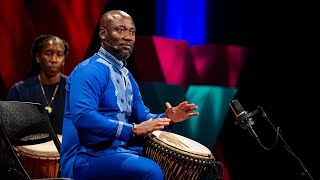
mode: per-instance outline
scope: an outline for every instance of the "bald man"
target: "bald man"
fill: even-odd
[[[135,34],[136,30],[134,22],[130,15],[123,11],[117,10],[113,10],[105,13],[100,20],[100,25],[99,34],[101,41],[101,46],[98,52],[80,63],[73,71],[67,80],[66,89],[66,103],[63,126],[63,135],[61,151],[61,168],[62,176],[77,179],[164,179],[163,173],[161,168],[157,163],[150,159],[140,156],[144,148],[134,143],[136,138],[142,137],[156,130],[160,130],[172,132],[174,123],[180,122],[197,115],[195,104],[190,104],[187,102],[181,102],[177,107],[172,107],[170,103],[166,102],[166,112],[159,114],[152,114],[144,104],[137,83],[129,71],[126,67],[126,60],[132,53],[135,41]]]

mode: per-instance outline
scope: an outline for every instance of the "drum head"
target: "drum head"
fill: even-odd
[[[18,150],[30,155],[32,155],[44,157],[58,157],[59,155],[59,154],[53,141],[49,141],[44,143],[34,145],[20,146],[15,147],[18,149]],[[62,141],[62,135],[58,135],[60,142]]]
[[[212,157],[212,153],[211,152],[208,148],[201,144],[193,140],[182,136],[177,134],[164,131],[155,131],[150,134],[158,140],[169,146],[182,151],[197,155],[208,157]]]

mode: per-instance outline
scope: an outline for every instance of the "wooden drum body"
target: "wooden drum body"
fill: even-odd
[[[34,145],[24,146],[17,146],[16,149],[17,153],[22,164],[32,179],[43,178],[56,178],[58,175],[60,156],[53,141],[49,141],[49,142]],[[58,137],[61,143],[62,137],[63,136],[59,135],[58,136]]]
[[[215,159],[210,150],[206,147],[192,140],[182,136],[173,133],[162,131],[155,131],[147,136],[146,141],[143,152],[145,156],[157,162],[161,167],[164,173],[165,179],[173,179],[175,180],[180,179],[184,180],[186,179],[191,180],[202,179],[207,176],[209,169],[213,166]]]

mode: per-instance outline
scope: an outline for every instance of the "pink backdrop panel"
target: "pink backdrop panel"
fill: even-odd
[[[189,47],[187,41],[178,40],[157,36],[138,36],[137,39],[134,52],[134,57],[135,65],[138,71],[140,81],[159,81],[164,82],[170,84],[178,84],[182,85],[186,88],[190,84],[196,81],[197,77],[195,71]]]
[[[135,78],[145,82],[163,82],[165,81],[162,69],[161,68],[159,62],[159,58],[155,48],[155,45],[152,36],[137,36],[135,45],[133,53],[134,63],[137,73],[136,72],[137,76]]]
[[[235,87],[236,85],[246,57],[248,52],[248,49],[240,46],[232,45],[206,44],[208,45],[199,45],[191,47],[192,58],[195,64],[195,68],[197,72],[197,76],[199,77],[199,84],[218,85],[228,87]]]

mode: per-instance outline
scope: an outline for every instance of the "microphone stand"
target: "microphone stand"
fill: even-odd
[[[303,172],[301,173],[305,178],[306,174],[308,176],[310,180],[314,180],[313,179],[303,162],[302,162],[300,158],[297,157],[286,142],[282,136],[280,132],[280,128],[279,127],[275,128],[275,127],[269,119],[266,113],[262,107],[258,106],[257,110],[253,111],[253,113],[248,113],[248,117],[249,115],[250,117],[257,113],[257,111],[260,112],[260,113],[262,117],[267,119],[267,120],[275,131],[277,132],[277,135],[274,144],[269,148],[268,148],[263,145],[257,135],[256,138],[260,145],[266,150],[271,150],[276,144],[278,140],[278,136],[280,138],[283,143],[286,150],[295,158],[296,158],[303,170]]]

